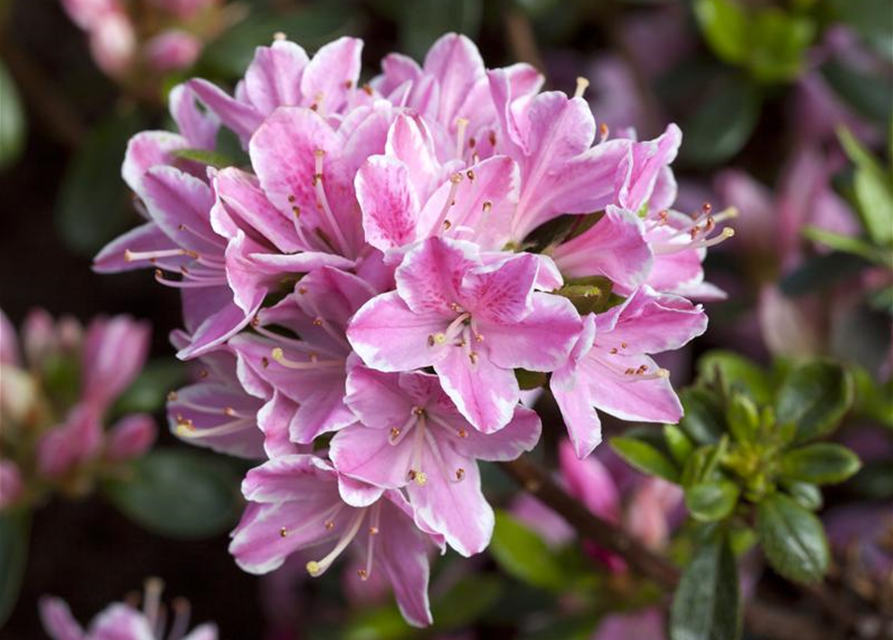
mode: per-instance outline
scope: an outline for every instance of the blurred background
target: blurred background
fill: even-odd
[[[91,272],[91,258],[106,242],[140,222],[119,172],[127,139],[138,130],[172,127],[166,112],[166,91],[187,77],[201,76],[229,87],[241,76],[256,48],[281,31],[310,51],[343,34],[365,38],[364,73],[377,74],[377,60],[392,50],[421,59],[430,44],[445,31],[459,31],[476,40],[490,68],[524,60],[546,72],[547,88],[573,92],[578,75],[591,81],[587,93],[597,120],[614,132],[633,127],[641,140],[658,136],[669,122],[679,122],[685,137],[674,168],[680,185],[679,210],[696,211],[707,201],[717,210],[733,205],[740,211],[736,238],[710,254],[707,277],[730,294],[726,300],[708,303],[712,329],[694,348],[728,347],[764,362],[777,355],[833,355],[861,366],[871,380],[889,379],[893,287],[888,253],[893,230],[889,161],[893,104],[893,4],[888,0],[367,0],[265,0],[233,2],[0,0],[0,200],[3,214],[0,305],[16,326],[35,305],[85,321],[97,314],[127,313],[152,322],[152,360],[127,401],[163,415],[164,394],[185,380],[185,367],[174,362],[167,335],[181,323],[177,291],[157,285],[148,271],[103,277]],[[226,553],[226,523],[201,540],[170,540],[136,526],[100,496],[36,512],[21,599],[2,634],[10,640],[42,639],[36,601],[44,593],[63,595],[82,620],[155,575],[165,578],[168,594],[189,596],[196,621],[215,619],[226,638],[272,637],[341,637],[337,574],[311,591],[301,580],[260,580],[239,571]],[[475,625],[489,638],[514,637],[513,612],[537,599],[518,584],[485,581],[441,604],[457,629],[487,610]],[[890,472],[878,464],[871,475],[831,496],[832,502],[890,496]],[[686,352],[670,364],[679,384],[690,378],[696,353]],[[493,470],[489,495],[504,495],[510,485]],[[281,612],[273,623],[261,603]],[[437,571],[448,574],[456,568],[445,560]],[[363,635],[361,625],[348,637],[400,637]],[[486,567],[487,555],[472,561]]]

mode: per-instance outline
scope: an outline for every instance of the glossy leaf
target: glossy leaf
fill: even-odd
[[[856,165],[857,169],[854,180],[854,184],[859,211],[869,236],[875,243],[886,244],[893,240],[893,184],[888,175],[871,155],[848,130],[841,128],[838,132],[839,139],[850,158]]]
[[[492,556],[505,572],[530,585],[551,590],[562,590],[568,582],[558,558],[554,555],[540,536],[505,511],[497,511],[494,533],[489,549]]]
[[[877,247],[858,238],[833,232],[815,226],[805,226],[802,232],[805,237],[836,251],[853,254],[883,266],[889,265],[893,267],[893,260],[888,251]]]
[[[27,562],[30,528],[30,512],[23,509],[11,509],[0,512],[0,628],[2,628],[14,608],[20,592]]]
[[[776,403],[776,417],[779,424],[791,423],[796,425],[795,442],[802,442],[822,436],[834,430],[853,403],[854,393],[852,376],[842,366],[826,361],[816,361],[798,367],[791,371],[782,383]]]
[[[795,480],[782,479],[781,484],[789,495],[802,506],[811,511],[816,511],[822,507],[823,503],[823,498],[820,490],[816,485]]]
[[[627,437],[615,437],[610,440],[611,448],[628,463],[635,468],[644,473],[662,478],[671,482],[678,482],[679,476],[676,466],[660,451],[651,445],[639,439]]]
[[[829,552],[827,542],[821,522],[809,511],[792,499],[782,494],[774,494],[766,498],[757,505],[757,529],[762,547],[767,559],[774,570],[784,577],[796,582],[811,583],[821,580],[827,570],[829,562]]]
[[[665,442],[675,462],[679,465],[683,465],[694,449],[694,445],[682,429],[675,425],[666,424],[663,428]]]
[[[858,472],[861,467],[860,460],[856,454],[840,444],[822,442],[812,444],[789,451],[782,456],[780,463],[781,473],[790,478],[814,484],[833,484],[843,482]]]
[[[813,21],[805,16],[792,15],[776,7],[769,7],[755,13],[750,30],[749,54],[747,64],[750,71],[757,80],[770,83],[786,81],[794,78],[801,72],[807,47],[811,44],[816,30]]]
[[[704,522],[708,522],[720,520],[730,515],[736,506],[740,491],[736,484],[728,480],[718,480],[720,481],[700,483],[686,489],[685,494],[685,504],[694,519]]]
[[[718,442],[725,432],[724,419],[721,409],[717,405],[716,398],[706,390],[698,388],[686,388],[679,393],[685,412],[679,426],[698,444],[708,444]]]
[[[739,589],[737,570],[734,556],[725,537],[715,537],[697,549],[694,557],[683,574],[673,600],[670,615],[669,631],[671,640],[735,640],[742,635],[742,605]]]
[[[736,393],[730,400],[726,415],[727,424],[736,441],[744,443],[754,441],[757,437],[760,424],[760,419],[756,405],[746,396]]]
[[[743,63],[749,55],[748,41],[750,26],[748,17],[743,8],[733,0],[697,0],[694,6],[695,12],[700,28],[711,48],[721,60],[734,64]]]
[[[744,78],[736,76],[729,76],[718,82],[711,93],[702,99],[683,128],[686,138],[686,142],[682,149],[682,156],[693,163],[708,166],[718,164],[728,160],[734,156],[745,146],[756,126],[760,114],[761,98],[757,90]]]
[[[5,169],[16,161],[22,153],[26,137],[27,129],[25,113],[15,84],[5,65],[0,60],[0,170]]]
[[[134,463],[134,476],[128,480],[109,482],[105,487],[106,494],[119,509],[138,524],[153,532],[174,538],[187,539],[201,539],[222,533],[233,525],[240,510],[239,477],[225,459],[190,450],[169,448],[156,450]]]

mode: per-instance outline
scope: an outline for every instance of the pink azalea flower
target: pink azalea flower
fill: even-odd
[[[436,376],[419,372],[397,374],[380,372],[361,366],[355,366],[348,377],[346,402],[361,423],[340,431],[331,442],[330,454],[333,464],[343,474],[383,488],[396,489],[405,487],[417,518],[427,528],[442,534],[453,548],[467,556],[482,551],[489,543],[494,523],[494,513],[481,492],[477,460],[510,460],[533,448],[539,439],[541,427],[539,417],[531,410],[518,405],[510,422],[501,430],[491,435],[478,433],[458,411],[441,387]]]
[[[499,430],[511,420],[519,400],[519,389],[513,368],[550,372],[562,365],[580,328],[579,316],[567,299],[534,290],[541,262],[528,254],[508,254],[501,262],[484,263],[475,244],[435,237],[421,243],[407,253],[396,272],[397,290],[371,299],[357,312],[346,331],[352,347],[368,366],[383,371],[406,371],[433,365],[448,396],[473,426],[487,434]]]
[[[178,29],[169,29],[157,35],[146,43],[145,56],[150,66],[155,70],[162,73],[184,69],[190,66],[197,60],[202,48],[202,41],[194,35]]]
[[[599,315],[591,314],[584,319],[584,327],[567,364],[554,373],[551,380],[551,388],[567,425],[570,438],[579,457],[586,457],[601,440],[601,428],[596,408],[624,420],[676,423],[682,415],[682,408],[669,381],[669,372],[658,367],[649,355],[679,348],[706,330],[707,318],[700,306],[695,306],[683,298],[657,293],[643,286],[622,303]]]
[[[432,538],[414,524],[412,510],[401,493],[363,487],[358,484],[350,487],[329,464],[312,455],[281,456],[250,471],[243,482],[243,493],[250,503],[233,535],[230,550],[242,568],[252,573],[264,574],[281,566],[287,556],[299,550],[329,544],[330,551],[319,559],[307,562],[307,570],[313,577],[323,574],[352,542],[364,562],[358,578],[365,579],[376,571],[381,571],[392,585],[400,609],[407,621],[415,626],[425,626],[432,623],[427,593],[429,574],[428,552]]]
[[[199,626],[187,634],[190,613],[188,602],[182,599],[175,600],[172,607],[174,615],[169,634],[165,635],[165,622],[160,601],[162,585],[160,579],[147,580],[143,611],[123,603],[113,603],[95,617],[86,631],[75,619],[67,604],[58,598],[44,596],[40,602],[40,615],[45,630],[53,640],[165,640],[217,640],[218,634],[216,625],[208,623]]]

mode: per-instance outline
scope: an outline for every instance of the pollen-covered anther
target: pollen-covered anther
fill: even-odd
[[[414,481],[418,486],[424,486],[427,482],[427,477],[426,472],[410,470],[410,479]]]
[[[422,407],[417,406],[412,408],[412,414],[418,417],[421,417],[426,415],[425,409]]]
[[[609,137],[610,133],[610,127],[604,122],[599,125],[599,136],[601,141],[603,142]]]
[[[322,568],[318,562],[310,560],[306,564],[306,569],[310,575],[316,577],[322,572]]]
[[[443,227],[445,231],[450,229],[452,226],[451,220],[447,219],[443,221]]]
[[[583,77],[576,77],[576,86],[574,96],[574,98],[581,98],[590,84],[590,82],[587,78]]]
[[[477,343],[480,343],[484,341],[484,337],[482,334],[476,333],[475,332],[474,337],[474,338]]]
[[[327,520],[324,524],[325,529],[327,530],[331,530],[333,529],[335,525],[334,521],[330,520]]]
[[[479,358],[479,354],[477,352],[471,351],[468,355],[469,359],[472,364],[476,364],[477,363]]]
[[[307,288],[302,286],[297,289],[297,292],[301,295],[305,295],[308,291],[308,289]]]
[[[282,41],[287,39],[287,35],[283,32],[282,31],[278,31],[273,34],[273,40],[276,41]]]
[[[466,473],[464,468],[458,468],[455,473],[456,480],[461,482],[464,478]]]
[[[323,319],[320,317],[316,317],[312,322],[313,326],[320,327],[323,325]]]
[[[474,181],[476,176],[474,171],[471,169],[466,170],[466,175],[470,181]]]
[[[482,206],[482,210],[484,213],[488,213],[492,208],[492,202],[488,200],[487,200],[485,201],[484,201]]]
[[[357,574],[359,578],[363,581],[369,580],[368,579],[368,573],[366,569],[362,568],[357,570]]]
[[[390,430],[390,436],[392,440],[394,440],[399,437],[401,433],[400,429],[396,427],[392,427]]]
[[[374,526],[370,526],[368,530],[369,535],[378,535],[379,531],[378,527]]]
[[[428,340],[429,346],[441,345],[446,342],[446,335],[442,332],[437,333],[429,335]]]
[[[224,414],[230,417],[232,417],[236,416],[236,411],[231,407],[226,407],[222,410]]]
[[[288,533],[287,529],[286,527],[282,527],[279,533],[282,538],[283,538],[287,537]]]
[[[461,438],[467,438],[468,436],[468,432],[464,429],[460,429],[457,433],[457,435]]]

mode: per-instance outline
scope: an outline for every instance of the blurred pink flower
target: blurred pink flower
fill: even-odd
[[[145,43],[145,54],[148,64],[156,71],[164,73],[189,67],[196,61],[201,51],[202,41],[194,35],[178,29],[170,29],[155,36]]]

